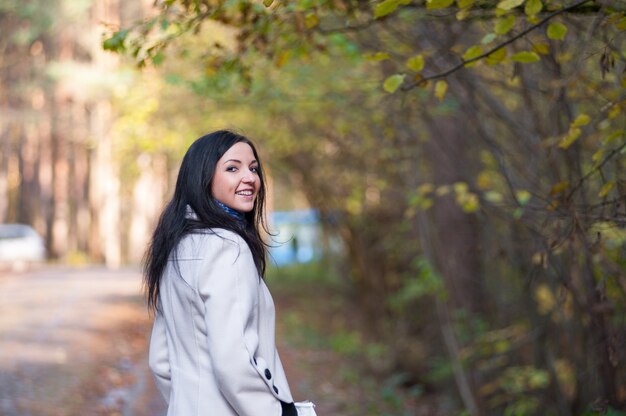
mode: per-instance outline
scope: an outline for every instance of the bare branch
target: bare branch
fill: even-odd
[[[626,144],[623,144],[618,147],[611,150],[600,163],[588,172],[582,177],[578,181],[575,186],[571,189],[566,199],[570,199],[573,195],[583,184],[590,176],[597,172],[608,162],[614,157],[619,154],[626,148]]]

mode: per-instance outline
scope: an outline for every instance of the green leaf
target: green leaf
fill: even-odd
[[[446,81],[442,80],[440,80],[436,82],[435,87],[435,95],[441,102],[444,99],[448,89],[448,85]]]
[[[383,88],[386,92],[390,93],[394,93],[401,85],[403,82],[406,75],[404,74],[395,74],[391,76],[390,76],[385,80],[383,84]]]
[[[479,56],[483,53],[482,47],[479,45],[475,45],[471,47],[463,54],[463,56],[462,57],[464,61],[468,61],[475,58]],[[466,66],[473,66],[476,62],[472,62],[465,65]]]
[[[626,17],[622,17],[619,21],[615,23],[615,27],[619,30],[622,31],[626,30]]]
[[[264,3],[265,7],[270,7],[273,3],[274,0],[263,0],[263,5]]]
[[[374,17],[379,18],[387,15],[391,13],[396,10],[400,3],[396,0],[385,0],[376,5],[374,11]]]
[[[525,4],[525,14],[528,16],[534,16],[540,12],[543,8],[543,4],[542,4],[541,0],[527,0]]]
[[[153,64],[156,66],[160,65],[165,59],[165,57],[164,53],[160,51],[151,58]]]
[[[500,63],[505,59],[507,55],[507,51],[506,48],[502,47],[498,49],[487,56],[485,60],[488,65],[496,65]]]
[[[454,0],[427,0],[426,5],[428,10],[429,9],[438,9],[445,8],[451,6],[454,2]]]
[[[539,61],[540,59],[539,55],[537,53],[529,51],[523,51],[512,55],[510,59],[513,61],[523,63],[530,63]]]
[[[517,18],[513,15],[507,15],[505,18],[498,19],[494,27],[494,32],[499,35],[503,35],[509,32],[514,26]]]
[[[488,33],[488,34],[484,36],[481,40],[481,44],[485,45],[490,43],[496,39],[496,34],[494,33]]]
[[[567,27],[563,24],[556,22],[552,22],[554,23],[550,23],[547,29],[547,34],[548,38],[555,40],[563,40],[567,32]]]
[[[497,8],[499,9],[506,10],[510,10],[523,4],[525,0],[503,0],[498,3]]]
[[[420,54],[407,59],[406,66],[410,69],[415,72],[419,72],[424,68],[425,62],[423,56]]]
[[[106,50],[114,51],[114,52],[123,50],[125,40],[129,32],[128,30],[121,30],[116,32],[109,38],[104,40],[103,44],[103,48]]]
[[[582,114],[578,115],[571,125],[574,127],[580,127],[589,124],[591,120],[591,117],[586,114]]]

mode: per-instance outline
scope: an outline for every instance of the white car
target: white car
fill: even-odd
[[[22,224],[0,224],[0,263],[8,263],[14,265],[23,264],[29,262],[41,262],[46,260],[46,251],[44,241],[40,235],[30,226]]]

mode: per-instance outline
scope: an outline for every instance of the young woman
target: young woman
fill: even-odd
[[[156,313],[150,344],[149,363],[159,389],[168,404],[168,416],[298,416],[275,344],[275,313],[273,301],[264,280],[266,246],[260,236],[258,227],[264,227],[263,216],[265,185],[260,161],[254,145],[247,138],[229,131],[217,131],[200,138],[191,145],[182,161],[173,197],[164,210],[154,233],[145,259],[144,278],[149,307]]]

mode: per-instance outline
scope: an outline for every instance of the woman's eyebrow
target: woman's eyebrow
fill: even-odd
[[[229,159],[222,163],[225,164],[231,162],[233,162],[241,164],[242,162],[240,160],[236,159]],[[250,165],[254,164],[258,164],[258,161],[255,159],[249,163]]]

